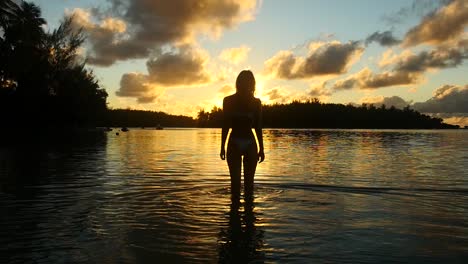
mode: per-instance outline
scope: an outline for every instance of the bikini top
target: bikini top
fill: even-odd
[[[238,128],[245,128],[250,129],[253,127],[255,118],[253,112],[231,112],[229,116],[232,122],[232,127],[233,129]]]

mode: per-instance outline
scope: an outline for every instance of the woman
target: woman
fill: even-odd
[[[241,175],[241,168],[243,162],[244,172],[244,199],[253,199],[253,192],[254,176],[258,160],[260,163],[265,159],[264,151],[261,120],[262,116],[261,103],[260,99],[254,97],[255,85],[255,79],[252,72],[244,70],[238,76],[236,82],[236,93],[224,98],[223,103],[224,120],[222,130],[221,150],[220,155],[222,160],[227,159],[231,180],[231,193],[233,201],[238,201],[240,197]],[[225,144],[227,139],[229,128],[232,128],[227,147],[227,154],[225,150]],[[255,137],[251,129],[254,128],[258,141],[258,153]]]

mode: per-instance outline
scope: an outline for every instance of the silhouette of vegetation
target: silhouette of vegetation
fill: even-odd
[[[167,114],[163,112],[158,112],[138,110],[122,109],[109,109],[105,114],[98,124],[99,126],[116,127],[156,127],[160,125],[166,127],[196,127],[196,121],[192,117],[172,115]]]
[[[78,50],[85,40],[84,34],[79,30],[72,29],[72,18],[64,19],[58,29],[51,32],[45,32],[43,26],[46,22],[41,16],[40,8],[34,4],[22,1],[19,5],[10,0],[3,0],[0,4],[0,114],[2,124],[13,127],[26,125],[53,126],[72,126],[92,124],[105,113],[107,106],[107,93],[99,84],[92,72],[85,68],[85,61],[78,55]]]
[[[276,104],[263,106],[263,127],[270,128],[366,128],[389,129],[425,129],[448,128],[459,128],[457,126],[446,124],[439,118],[434,118],[420,113],[412,109],[408,106],[401,110],[394,107],[387,108],[384,104],[378,108],[371,104],[370,105],[364,104],[360,106],[326,103],[322,103],[317,99],[314,99],[304,102],[295,101],[289,104]],[[199,127],[221,127],[222,123],[222,109],[215,107],[209,113],[203,110],[198,113],[197,123]]]

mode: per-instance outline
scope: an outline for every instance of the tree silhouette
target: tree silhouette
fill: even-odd
[[[72,18],[64,19],[58,29],[51,32],[45,32],[43,26],[46,22],[41,16],[40,8],[34,4],[22,1],[18,6],[10,0],[6,0],[0,3],[0,31],[1,35],[0,44],[1,49],[0,58],[2,62],[0,66],[0,108],[3,122],[12,126],[36,124],[34,125],[82,125],[95,123],[97,118],[102,117],[107,107],[106,103],[107,95],[106,91],[100,87],[92,72],[85,68],[85,61],[78,56],[78,49],[83,44],[85,37],[81,30],[72,29]]]
[[[364,104],[360,106],[337,104],[329,104],[322,103],[317,99],[313,99],[305,102],[295,101],[289,104],[285,104],[263,105],[263,126],[271,128],[368,128],[399,129],[422,128],[426,129],[439,128],[456,128],[457,126],[448,125],[443,123],[441,119],[424,115],[412,109],[408,106],[401,110],[397,109],[393,106],[388,109],[384,106],[377,108],[373,105]],[[222,109],[214,108],[210,113],[202,111],[203,115],[199,114],[198,125],[202,127],[221,127],[222,123]],[[201,115],[204,119],[203,122],[200,122]]]

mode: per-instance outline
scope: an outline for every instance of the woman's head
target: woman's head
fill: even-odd
[[[250,70],[244,70],[242,71],[241,71],[236,80],[236,89],[237,93],[243,94],[246,95],[252,95],[252,97],[255,90],[255,78],[253,74]]]

